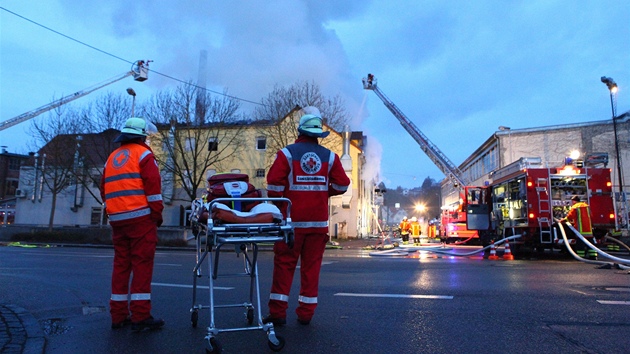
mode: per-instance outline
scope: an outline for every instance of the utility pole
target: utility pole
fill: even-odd
[[[610,93],[610,98],[612,114],[616,160],[618,179],[619,196],[621,199],[621,214],[622,228],[628,226],[628,219],[626,203],[626,197],[623,186],[624,186],[622,169],[617,128],[616,105],[615,99],[618,87],[614,80],[609,77],[602,76],[601,80],[607,87]]]

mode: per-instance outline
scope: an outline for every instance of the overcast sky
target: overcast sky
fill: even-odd
[[[3,0],[0,6],[0,121],[6,120],[55,100],[125,73],[136,59],[152,59],[150,79],[142,83],[127,78],[73,102],[78,107],[111,91],[124,93],[127,86],[135,89],[139,103],[160,89],[174,87],[180,83],[157,73],[186,81],[197,81],[200,51],[208,52],[207,88],[242,98],[244,111],[251,111],[255,105],[277,85],[289,85],[299,81],[314,81],[327,96],[342,95],[352,118],[351,130],[361,130],[368,137],[370,170],[389,187],[418,187],[427,176],[440,181],[444,176],[373,92],[364,90],[360,79],[373,72],[380,88],[454,164],[459,165],[502,125],[515,129],[603,120],[611,118],[610,96],[600,76],[612,77],[619,86],[617,113],[630,110],[630,1],[624,0],[535,0],[513,1],[507,0],[311,1],[117,0],[99,1],[69,0]],[[0,146],[8,146],[9,152],[28,153],[28,121],[0,132]]]

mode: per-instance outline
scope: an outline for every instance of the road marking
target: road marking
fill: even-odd
[[[405,298],[428,299],[440,299],[447,300],[453,299],[453,296],[441,295],[417,295],[395,294],[375,294],[353,293],[336,293],[335,296],[339,296],[362,297],[370,297],[393,298]]]
[[[630,288],[624,287],[611,287],[609,288],[605,288],[605,290],[612,291],[626,292],[630,292]]]
[[[320,264],[324,265],[328,265],[336,263],[339,263],[336,261],[324,261]],[[295,269],[299,269],[302,267],[299,265],[295,267],[297,268]]]
[[[597,300],[598,303],[608,305],[630,305],[630,301],[615,301],[601,300]]]
[[[180,267],[183,265],[181,264],[177,264],[161,263],[155,263],[156,266],[165,266]]]
[[[161,283],[157,283],[153,282],[152,285],[155,286],[173,287],[182,288],[188,288],[192,289],[192,285],[177,284]],[[235,288],[233,287],[219,287],[215,286],[214,289],[217,290],[232,290]],[[209,289],[209,286],[203,286],[197,285],[198,290],[199,289]]]

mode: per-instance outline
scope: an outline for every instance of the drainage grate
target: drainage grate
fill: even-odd
[[[42,321],[44,333],[47,335],[58,335],[62,334],[67,333],[70,328],[71,327],[64,326],[63,323],[63,319],[58,318],[55,318],[46,320]]]

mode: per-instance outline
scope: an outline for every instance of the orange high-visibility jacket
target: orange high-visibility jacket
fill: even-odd
[[[567,220],[583,235],[592,235],[592,229],[590,213],[590,209],[587,203],[582,202],[578,202],[571,207],[566,217]]]
[[[163,208],[161,192],[161,180],[156,161],[150,148],[145,143],[128,143],[122,145],[109,156],[103,173],[101,194],[106,204],[106,209],[111,225],[133,223],[141,218],[148,218],[161,223],[162,219],[161,214]]]
[[[400,224],[399,227],[402,235],[403,234],[408,234],[411,226],[410,222],[407,220],[403,220]]]

